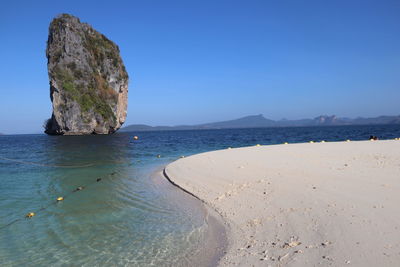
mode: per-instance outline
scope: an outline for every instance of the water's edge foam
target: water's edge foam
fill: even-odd
[[[224,220],[222,215],[216,210],[210,206],[203,200],[191,192],[183,188],[177,184],[173,182],[168,175],[164,167],[162,171],[162,176],[172,185],[190,196],[201,202],[203,208],[205,213],[205,219],[208,229],[205,240],[204,244],[198,254],[193,257],[192,261],[195,265],[193,266],[217,266],[220,261],[226,253],[228,245],[227,233],[229,229],[227,222]]]

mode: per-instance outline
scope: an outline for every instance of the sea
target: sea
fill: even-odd
[[[400,137],[400,125],[305,127],[203,130],[138,132],[121,132],[111,135],[73,136],[21,135],[0,135],[0,266],[197,266],[201,257],[203,265],[213,265],[224,251],[212,250],[205,253],[205,248],[210,247],[207,242],[225,242],[215,239],[208,218],[209,214],[201,202],[167,182],[160,173],[165,165],[180,158],[207,151],[248,146],[321,141],[367,140],[372,134],[382,140]],[[30,213],[35,213],[30,219],[25,216]],[[63,200],[57,201],[60,196]]]

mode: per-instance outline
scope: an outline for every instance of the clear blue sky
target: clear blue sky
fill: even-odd
[[[400,1],[353,1],[349,0],[337,1],[269,1],[265,0],[255,1],[151,1],[22,1],[3,1],[0,10],[0,79],[0,133],[35,133],[42,132],[41,124],[51,115],[51,109],[45,52],[49,22],[59,13],[70,13],[89,23],[120,46],[122,56],[130,76],[128,117],[126,124],[140,123],[159,125],[191,124],[237,118],[245,115],[264,114],[267,118],[276,119],[286,118],[293,119],[314,117],[321,114],[334,114],[345,117],[388,115],[400,115]]]

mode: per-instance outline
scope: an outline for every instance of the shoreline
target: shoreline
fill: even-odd
[[[225,223],[220,214],[217,213],[197,197],[184,190],[178,186],[173,184],[165,175],[164,168],[160,167],[152,172],[151,176],[159,190],[166,194],[175,201],[182,202],[183,200],[184,205],[190,207],[191,212],[201,212],[204,219],[204,225],[207,229],[204,233],[204,239],[191,254],[185,256],[180,263],[174,266],[216,266],[225,253],[227,245]]]
[[[226,224],[228,243],[227,252],[219,262],[219,266],[263,266],[267,265],[278,266],[348,265],[355,266],[394,265],[400,261],[400,216],[396,205],[400,200],[396,190],[400,188],[400,141],[388,140],[386,141],[363,141],[291,144],[283,145],[257,146],[207,152],[180,159],[167,165],[163,171],[166,179],[179,188],[197,198],[221,215]]]

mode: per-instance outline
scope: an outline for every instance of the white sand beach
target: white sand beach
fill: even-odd
[[[364,141],[313,143],[261,146],[222,150],[204,153],[177,160],[166,167],[165,173],[172,182],[196,196],[221,214],[226,223],[228,240],[227,254],[220,261],[220,266],[400,266],[400,141],[390,140],[388,141]]]

